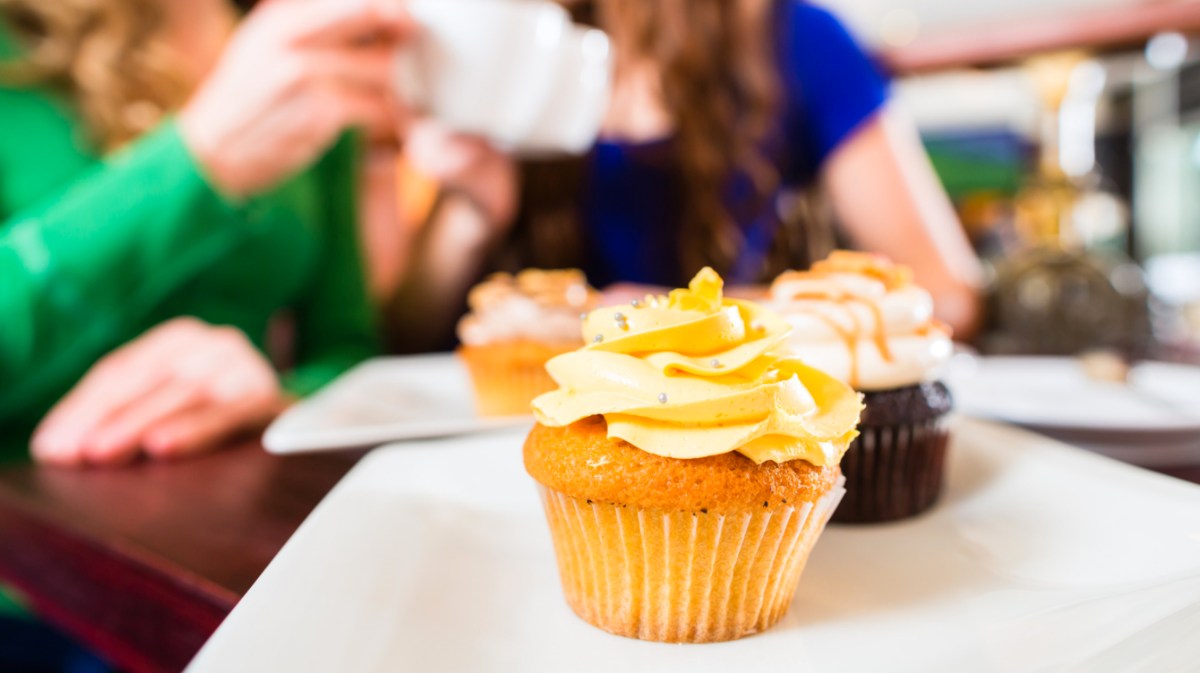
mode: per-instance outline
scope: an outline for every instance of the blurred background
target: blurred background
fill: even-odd
[[[1128,357],[1200,363],[1200,0],[813,0],[836,13],[894,77],[893,102],[916,122],[921,140],[976,252],[986,262],[987,304],[984,327],[971,345],[985,353],[1067,355],[1101,348]],[[361,275],[353,248],[340,239],[342,246],[326,245],[313,234],[315,221],[271,215],[305,213],[303,206],[320,215],[303,189],[318,195],[350,199],[358,185],[351,184],[352,170],[336,163],[316,167],[327,172],[309,174],[301,188],[279,190],[281,207],[270,209],[253,200],[244,211],[211,214],[182,199],[171,209],[125,207],[132,213],[126,221],[121,203],[153,204],[153,199],[139,197],[155,188],[154,176],[164,173],[155,162],[174,149],[183,157],[182,143],[143,153],[144,170],[93,194],[93,200],[80,200],[59,222],[74,234],[87,229],[77,224],[100,222],[105,208],[113,211],[117,234],[140,231],[138,217],[158,228],[162,219],[184,231],[210,232],[218,216],[239,225],[252,220],[274,226],[275,239],[262,238],[262,247],[247,246],[216,273],[196,262],[195,276],[213,275],[218,281],[208,286],[185,287],[174,295],[169,309],[142,312],[136,318],[152,325],[180,315],[194,315],[213,324],[233,323],[256,340],[252,345],[242,334],[238,352],[249,358],[232,363],[224,344],[207,354],[215,364],[204,368],[209,375],[233,370],[250,371],[250,383],[267,391],[257,398],[263,404],[252,408],[238,400],[224,400],[215,410],[226,415],[228,435],[197,433],[189,445],[176,438],[177,449],[155,448],[154,457],[186,455],[227,443],[249,428],[258,430],[297,395],[307,394],[357,362],[374,355],[371,309],[383,306],[391,354],[447,349],[453,337],[416,341],[411,327],[436,322],[428,317],[435,310],[444,313],[449,331],[465,307],[463,299],[474,271],[461,274],[461,285],[436,296],[430,291],[451,274],[435,262],[422,269],[414,249],[431,213],[443,204],[436,179],[397,159],[398,143],[392,117],[384,117],[385,133],[368,148],[363,189],[384,196],[362,205],[362,241],[368,269],[376,269],[368,289],[373,306],[355,285]],[[193,473],[135,465],[126,478],[116,471],[76,477],[67,471],[39,473],[19,469],[0,475],[0,501],[22,502],[22,498],[41,503],[26,510],[56,514],[54,520],[104,521],[106,502],[120,526],[116,536],[96,525],[102,544],[88,545],[107,551],[131,531],[152,530],[155,524],[169,528],[163,548],[188,550],[196,559],[214,559],[223,578],[235,563],[246,582],[204,604],[201,615],[223,600],[226,613],[308,511],[351,464],[294,463],[290,473],[268,459],[255,444],[231,452]],[[24,377],[10,376],[36,392],[27,394],[14,383],[6,393],[8,420],[0,413],[0,439],[10,439],[11,455],[27,457],[27,439],[41,416],[110,348],[133,340],[148,327],[130,318],[127,325],[95,339],[94,352],[80,350],[71,371],[50,360],[55,345],[45,339],[28,338],[13,349],[31,363]],[[183,637],[162,637],[153,611],[133,611],[135,619],[87,619],[102,624],[88,645],[107,642],[107,631],[125,630],[137,645],[127,651],[162,649],[166,662],[186,662],[220,620],[202,623]],[[787,211],[802,215],[809,240],[803,248],[812,260],[847,242],[839,239],[831,203],[819,191],[780,201],[779,220],[789,219]],[[56,635],[35,628],[22,607],[9,603],[9,625],[0,620],[0,673],[11,669],[4,664],[39,648],[57,657],[75,650]],[[64,152],[62,176],[32,160],[45,158],[16,144],[10,160],[21,168],[5,174],[16,185],[41,168],[50,182],[70,183],[76,173],[87,176],[92,159]],[[66,429],[65,438],[42,434],[45,462],[84,464],[78,453],[89,432],[69,414],[58,416],[57,427]],[[108,457],[87,456],[92,463],[131,461],[142,449],[144,429],[127,423],[108,445]],[[180,20],[186,36],[174,36],[185,48],[207,36],[218,48],[208,61],[216,64],[220,46],[237,19],[231,7],[225,6],[229,26],[216,27]],[[121,108],[121,130],[153,128],[172,106],[149,107],[134,96],[134,104]],[[32,586],[68,593],[70,572],[46,573],[36,554],[24,556],[24,568]],[[1195,465],[1200,451],[1193,428],[1186,438],[1164,447],[1172,466],[1187,462],[1185,478],[1200,481]],[[422,243],[442,252],[445,259],[462,263],[465,236],[451,228],[443,240],[432,235]],[[231,333],[191,324],[175,346],[189,355],[198,349],[192,345],[210,336],[227,345]],[[12,12],[14,7],[61,8],[90,5],[82,0],[0,0],[0,9]],[[259,83],[236,62],[221,75],[239,96]],[[122,315],[125,288],[116,282],[110,299],[120,310],[80,303],[82,307],[101,316],[105,325]],[[130,591],[129,596],[79,601],[89,613],[111,602],[110,610],[118,614],[127,601],[151,601]],[[33,112],[63,127],[50,126],[65,147],[74,132],[39,99]],[[29,276],[41,278],[46,265],[40,237],[23,236],[35,263]],[[492,221],[519,219],[512,214],[488,218],[477,199],[461,212],[451,210],[450,215]],[[154,373],[173,357],[155,345],[154,355],[163,361],[139,360],[128,370]],[[301,363],[311,365],[312,378],[295,377],[281,385],[271,364],[283,371]],[[173,280],[180,255],[163,254],[147,277],[163,272]],[[220,118],[235,97],[217,89],[206,112]],[[49,333],[72,346],[82,330],[69,320]],[[344,50],[369,49],[378,43],[334,34]],[[118,275],[98,263],[92,278],[98,286]],[[5,570],[4,560],[21,569],[19,555],[0,547],[0,570]],[[871,199],[875,194],[855,177],[853,199]],[[51,284],[46,294],[65,305],[74,296]],[[104,393],[82,398],[89,404],[121,406]],[[147,52],[143,71],[154,75],[158,52]],[[190,571],[177,585],[191,588],[204,573]],[[391,54],[378,62],[382,80],[391,76]],[[297,107],[291,118],[312,120],[314,107]],[[296,287],[317,288],[302,302],[281,299],[302,293]],[[25,547],[36,549],[41,529],[31,527]],[[194,519],[215,512],[238,525]],[[297,161],[295,166],[275,167],[274,182],[305,162]],[[13,140],[22,134],[0,123],[0,136]],[[548,247],[570,248],[567,238],[548,238]],[[516,191],[512,172],[504,174],[503,191]],[[111,418],[84,409],[93,426]],[[395,290],[408,277],[417,278],[410,293]],[[241,549],[233,536],[240,531],[254,542]],[[612,181],[617,186],[648,184],[636,172],[628,183]],[[0,113],[11,113],[19,107],[11,103],[0,97]],[[84,20],[78,26],[65,22],[68,37],[88,26]],[[308,310],[313,319],[305,323],[302,309],[319,304],[325,312]],[[116,594],[126,593],[123,586],[100,575]],[[86,75],[105,70],[103,64],[78,68]],[[250,47],[268,43],[252,33],[245,41]],[[569,310],[569,329],[578,332],[575,309]],[[95,668],[61,668],[35,670],[109,670],[98,663]],[[647,221],[656,222],[661,212],[647,207]],[[35,631],[49,640],[43,645],[32,645]],[[58,561],[61,550],[50,544],[48,557]],[[111,3],[129,13],[133,0]],[[252,0],[236,1],[242,11],[258,4]],[[162,6],[191,7],[188,3],[163,0]],[[315,261],[340,253],[343,259],[319,264]],[[5,612],[4,586],[0,584],[0,616]],[[39,225],[34,218],[21,220],[27,230]],[[235,193],[257,196],[258,185]],[[685,14],[691,6],[663,3]],[[316,348],[296,346],[306,335]],[[341,274],[331,282],[324,274],[331,268]],[[147,376],[147,390],[160,384],[154,376]],[[278,124],[265,112],[263,128]],[[517,207],[509,202],[492,210],[511,211]],[[549,215],[559,215],[557,201],[548,207]],[[0,290],[20,290],[19,283],[11,282]],[[281,512],[287,515],[283,525],[271,518]],[[1150,403],[1163,407],[1162,401],[1142,393]],[[80,654],[82,665],[93,665],[89,655]],[[392,412],[401,406],[381,397]],[[0,197],[0,225],[7,217]],[[487,246],[480,242],[475,253],[482,257]],[[1166,404],[1167,411],[1176,412],[1183,405]],[[194,66],[202,59],[190,57],[184,65]],[[1195,399],[1185,382],[1182,395]],[[62,502],[67,502],[66,514],[57,517]],[[249,46],[241,56],[258,57]],[[90,257],[64,247],[73,257]],[[210,537],[221,545],[204,548]],[[267,255],[265,250],[283,250],[285,254]],[[78,310],[63,311],[73,321]],[[183,249],[191,239],[179,236]],[[136,568],[151,565],[138,558]],[[856,48],[857,60],[869,63]],[[342,153],[347,163],[358,157]],[[271,134],[247,133],[252,139]],[[561,171],[550,165],[551,178]],[[107,373],[124,382],[122,373]],[[162,420],[150,415],[147,425]],[[86,189],[70,193],[87,197]],[[259,350],[272,356],[269,364]],[[22,331],[10,327],[8,336]],[[565,174],[578,182],[579,174]],[[296,231],[306,235],[297,242]],[[116,193],[127,200],[109,198]],[[571,265],[546,264],[546,268]],[[29,283],[39,293],[41,285]]]
[[[964,3],[951,0],[825,0],[897,75],[896,101],[915,119],[933,163],[990,274],[988,327],[979,345],[988,352],[1070,353],[1094,347],[1113,347],[1139,355],[1195,360],[1200,356],[1200,102],[1200,74],[1196,34],[1200,27],[1200,2],[1181,1],[1109,0],[1020,0]]]

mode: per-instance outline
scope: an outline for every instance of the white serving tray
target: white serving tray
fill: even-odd
[[[551,545],[533,485],[522,469],[519,431],[461,437],[382,449],[366,456],[314,511],[190,665],[191,673],[463,671],[595,672],[634,671],[810,671],[1028,673],[1055,671],[1168,673],[1196,670],[1200,650],[1200,488],[1056,443],[1020,429],[956,418],[945,494],[933,512],[903,523],[856,527],[832,526],[817,545],[789,613],[773,630],[738,641],[709,645],[656,644],[612,636],[579,621],[561,597]]]
[[[532,425],[532,416],[482,417],[477,413],[469,375],[458,358],[451,353],[375,358],[360,364],[311,397],[296,404],[272,424],[264,434],[263,443],[269,452],[283,454],[335,449],[371,447],[393,441],[463,434],[506,427]]]

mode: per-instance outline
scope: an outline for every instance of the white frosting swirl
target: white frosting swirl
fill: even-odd
[[[514,275],[503,273],[494,274],[471,290],[468,300],[471,312],[460,320],[458,327],[459,340],[466,345],[480,345],[525,340],[554,344],[582,344],[580,316],[596,306],[598,294],[588,286],[582,272],[575,270],[546,270],[526,269]]]
[[[932,297],[927,291],[911,283],[907,270],[875,256],[840,252],[808,272],[789,272],[782,275],[772,284],[768,307],[782,316],[793,328],[788,340],[788,349],[808,364],[846,382],[857,389],[867,391],[891,389],[915,384],[933,377],[949,359],[953,350],[949,329],[934,319]]]

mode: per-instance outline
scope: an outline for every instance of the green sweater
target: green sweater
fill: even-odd
[[[102,356],[167,319],[190,315],[210,323],[237,326],[261,349],[271,317],[281,310],[291,311],[296,328],[295,368],[284,377],[285,387],[298,394],[309,393],[377,349],[372,315],[366,295],[356,232],[355,192],[357,163],[354,144],[346,138],[315,165],[267,194],[236,205],[222,198],[205,179],[171,120],[115,154],[103,156],[88,142],[79,117],[65,100],[49,91],[0,87],[0,461],[25,455],[28,435],[40,417]],[[0,59],[14,52],[0,30]]]

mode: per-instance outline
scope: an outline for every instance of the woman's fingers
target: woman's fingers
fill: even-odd
[[[77,464],[83,460],[85,442],[103,422],[139,399],[151,394],[167,380],[170,372],[165,365],[175,353],[186,352],[200,337],[203,324],[193,319],[184,318],[171,321],[149,331],[141,337],[101,359],[67,395],[56,405],[35,430],[31,443],[33,456],[40,461],[58,464]]]
[[[215,327],[192,320],[177,320],[159,327],[101,361],[46,419],[34,440],[34,456],[41,462],[64,465],[109,464],[127,461],[143,450],[154,455],[180,455],[202,450],[237,432],[260,428],[282,409],[282,397],[274,370],[242,332],[230,327]]]
[[[366,92],[356,87],[337,83],[328,83],[312,90],[308,95],[321,99],[321,103],[315,106],[314,116],[316,125],[332,137],[342,130],[350,127],[374,130],[389,127],[393,122],[391,109],[386,100],[378,95]]]
[[[239,434],[263,429],[284,408],[280,396],[271,395],[235,402],[208,405],[183,412],[162,421],[145,434],[143,444],[146,454],[156,458],[176,458],[203,452]]]
[[[456,184],[494,152],[485,139],[456,132],[435,121],[423,120],[410,125],[405,141],[405,154],[412,164],[424,173],[441,181]]]
[[[254,10],[232,39],[217,67],[179,113],[179,129],[185,143],[216,188],[231,196],[250,196],[267,190],[314,162],[349,125],[378,129],[378,136],[394,135],[395,112],[385,112],[391,98],[391,54],[411,25],[402,0],[286,0],[266,3]],[[329,87],[359,92],[333,98],[323,95]],[[363,100],[366,91],[375,101]]]
[[[289,3],[286,10],[289,14],[288,25],[284,28],[294,44],[332,44],[360,42],[372,38],[393,38],[402,37],[411,31],[412,21],[402,3],[395,0],[309,0],[305,2]]]
[[[393,57],[389,48],[374,46],[353,49],[339,48],[317,48],[304,50],[296,55],[295,67],[302,82],[307,84],[334,83],[358,87],[379,94],[385,94],[392,87]]]
[[[150,394],[165,381],[165,374],[160,370],[140,367],[126,372],[111,368],[92,373],[51,410],[35,431],[31,441],[32,454],[36,460],[57,464],[77,464],[84,461],[84,445],[94,429],[119,410],[140,397]],[[136,365],[136,360],[126,361]]]
[[[464,217],[482,221],[488,238],[503,231],[511,224],[517,203],[517,170],[512,159],[499,151],[485,138],[455,131],[434,120],[422,119],[410,124],[405,139],[404,154],[410,165],[419,172],[438,181],[446,194],[465,197],[465,202],[476,214],[464,213]],[[451,217],[448,209],[441,213],[444,221]]]
[[[167,419],[202,406],[206,399],[206,390],[195,381],[175,381],[121,411],[101,424],[84,440],[83,449],[84,459],[91,464],[113,464],[125,462],[137,455],[142,445],[142,437],[151,428]]]

